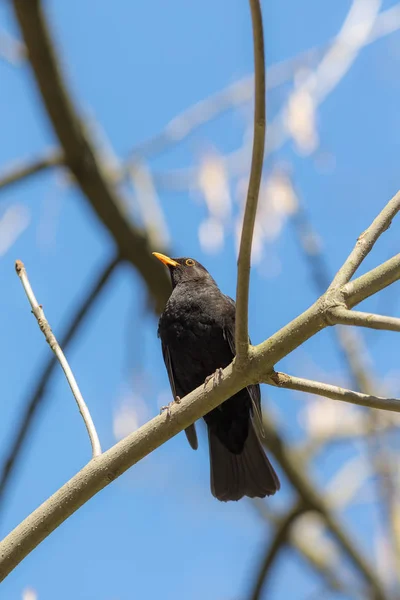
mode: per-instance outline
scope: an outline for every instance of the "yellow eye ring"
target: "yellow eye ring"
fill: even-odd
[[[195,261],[189,258],[189,260],[188,258],[185,262],[185,264],[188,266],[193,266],[195,265]]]

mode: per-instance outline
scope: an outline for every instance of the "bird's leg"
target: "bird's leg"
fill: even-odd
[[[204,384],[205,388],[211,379],[213,379],[213,388],[222,381],[223,377],[223,370],[222,368],[218,368],[214,373],[206,377]]]
[[[171,414],[171,407],[175,404],[180,404],[181,400],[179,396],[176,396],[174,400],[172,401],[167,405],[161,407],[160,410],[160,414],[161,414],[166,411],[167,413],[167,418],[170,418]]]

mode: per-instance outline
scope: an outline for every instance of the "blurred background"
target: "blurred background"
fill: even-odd
[[[207,267],[225,293],[235,296],[237,249],[249,171],[252,136],[253,47],[249,9],[247,0],[112,2],[89,0],[8,1],[0,3],[0,311],[1,317],[0,534],[6,534],[90,460],[90,444],[69,388],[38,328],[14,269],[14,259],[24,260],[35,293],[67,355],[106,449],[155,415],[171,398],[157,333],[157,320],[170,291],[167,274],[151,254],[154,249],[175,256],[193,256]],[[395,414],[375,412],[326,399],[263,387],[267,448],[282,482],[282,489],[273,499],[221,504],[210,494],[207,440],[201,424],[199,450],[193,453],[182,433],[144,459],[73,515],[21,563],[0,587],[0,597],[9,600],[173,598],[222,600],[400,598],[399,420]],[[282,0],[262,3],[266,44],[268,125],[265,164],[254,240],[249,329],[254,343],[259,343],[308,307],[324,291],[359,236],[399,187],[400,2],[385,0]],[[394,333],[340,328],[322,331],[277,366],[292,374],[392,397],[400,393],[398,350]],[[399,252],[397,222],[382,237],[362,268],[362,273]],[[362,305],[370,311],[397,316],[400,308],[399,287],[397,283]]]

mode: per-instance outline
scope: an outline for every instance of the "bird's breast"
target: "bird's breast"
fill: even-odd
[[[203,382],[206,377],[220,367],[224,368],[231,362],[233,355],[224,335],[224,324],[223,319],[218,309],[210,298],[187,298],[182,301],[172,295],[159,322],[159,335],[163,342],[168,348],[176,375],[186,393]]]

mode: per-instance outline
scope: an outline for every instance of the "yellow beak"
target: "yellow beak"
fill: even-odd
[[[155,252],[151,253],[165,265],[167,266],[171,266],[176,267],[181,265],[178,262],[167,256],[157,252]]]

